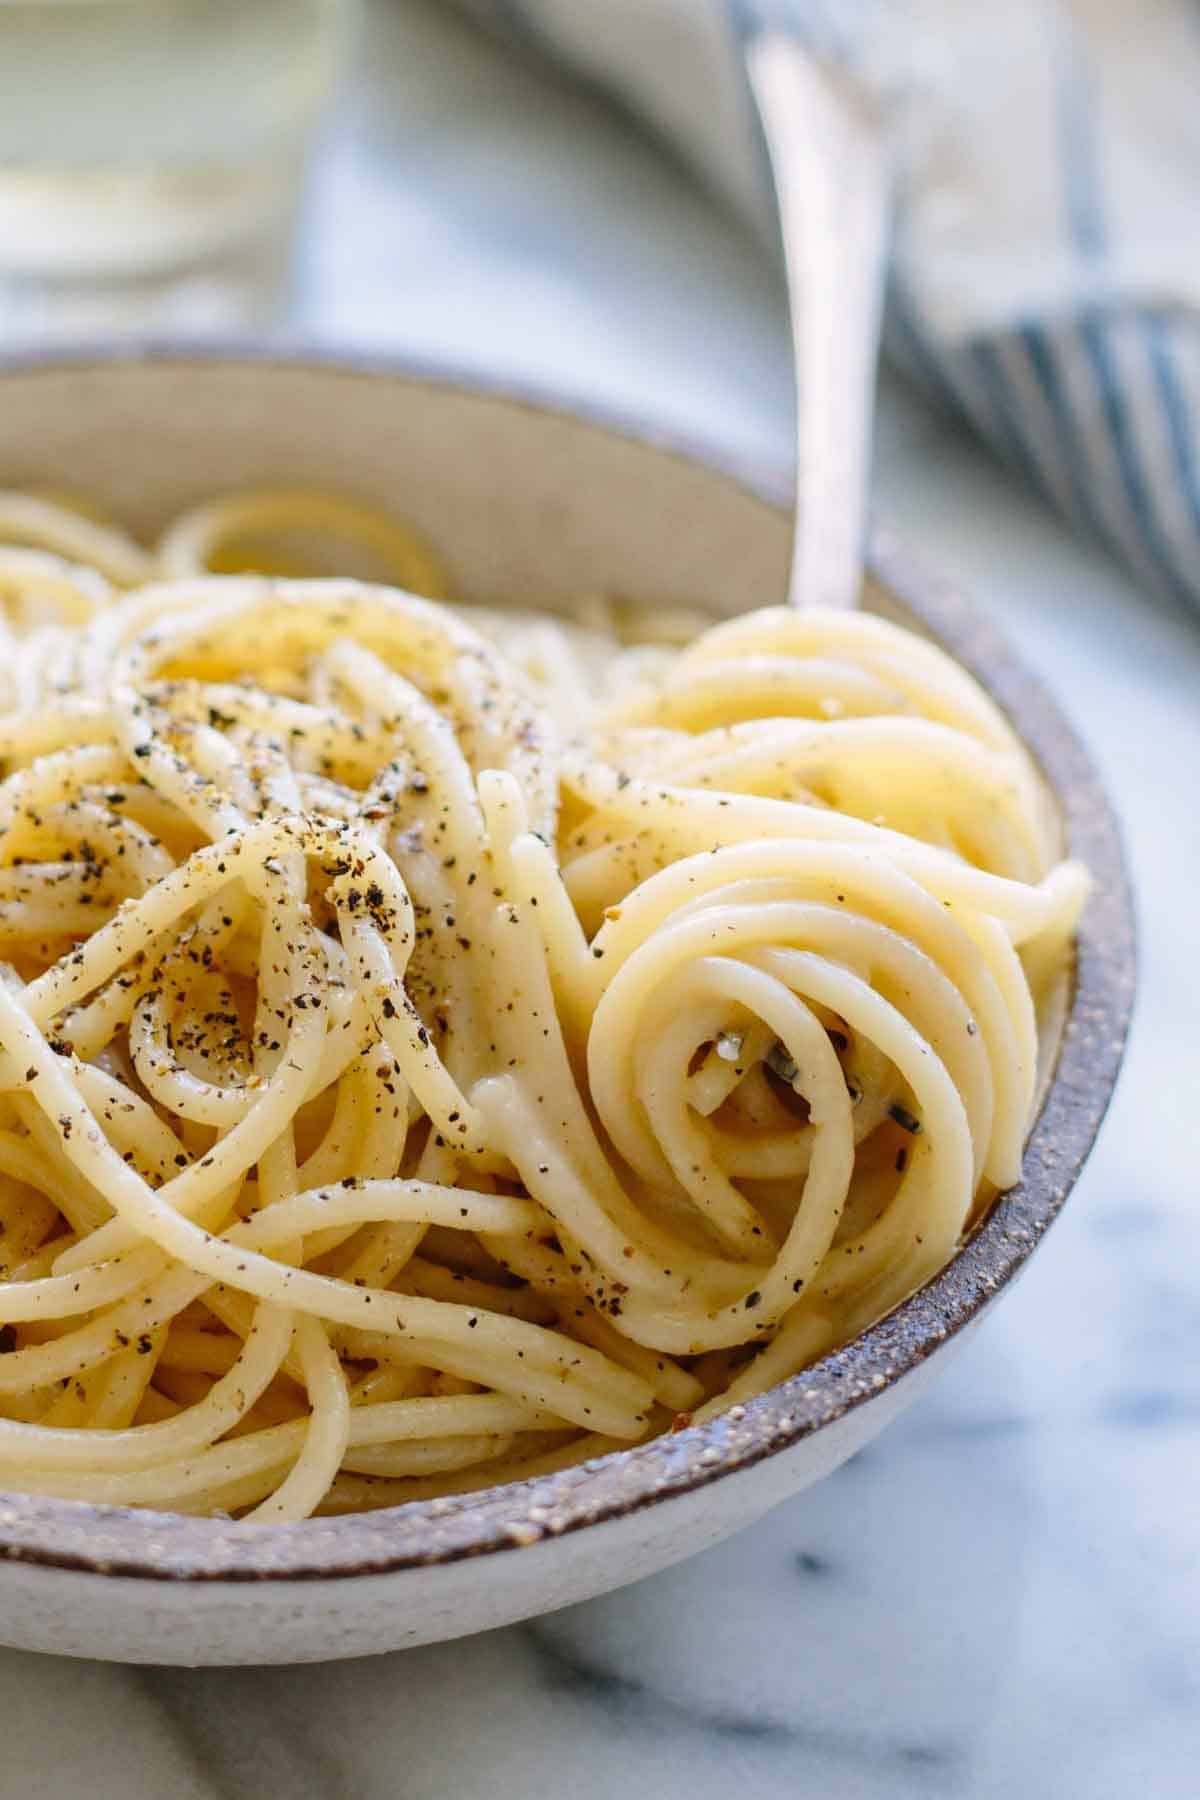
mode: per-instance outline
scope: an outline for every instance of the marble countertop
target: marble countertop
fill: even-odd
[[[1142,919],[1142,990],[1130,1055],[1113,1110],[1076,1195],[1024,1280],[932,1394],[845,1469],[738,1539],[634,1588],[523,1627],[373,1662],[277,1671],[131,1671],[0,1651],[2,1800],[238,1800],[286,1794],[293,1800],[595,1800],[628,1792],[645,1800],[901,1799],[929,1795],[955,1800],[1193,1800],[1200,1780],[1200,1261],[1196,1250],[1200,1132],[1195,886],[1200,873],[1200,621],[1137,592],[922,403],[885,383],[877,469],[878,511],[932,563],[976,595],[1050,679],[1085,737],[1123,813]],[[319,169],[290,334],[304,339],[392,348],[564,386],[704,433],[765,462],[787,462],[791,409],[783,295],[754,245],[623,123],[489,46],[439,6],[380,2],[373,8],[352,110]]]

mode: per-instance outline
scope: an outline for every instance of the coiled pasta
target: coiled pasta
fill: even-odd
[[[280,1521],[514,1480],[619,1447],[757,1393],[867,1326],[941,1269],[991,1196],[1015,1182],[1046,1064],[1037,1006],[1062,978],[1087,876],[1059,855],[1057,819],[1035,767],[988,696],[936,647],[877,617],[766,610],[699,632],[689,618],[661,618],[651,647],[599,601],[567,623],[438,603],[450,587],[434,553],[406,528],[329,497],[279,493],[208,504],[172,525],[154,552],[57,499],[0,494],[0,759],[0,1488]],[[375,579],[303,578],[341,556]]]

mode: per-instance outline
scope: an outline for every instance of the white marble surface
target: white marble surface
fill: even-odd
[[[369,1663],[269,1672],[135,1672],[0,1652],[2,1800],[238,1800],[287,1794],[291,1800],[592,1800],[629,1793],[645,1800],[793,1799],[1193,1800],[1200,1786],[1200,1264],[1196,1249],[1200,1131],[1195,885],[1200,873],[1200,622],[1139,595],[1103,558],[1080,546],[945,424],[889,389],[879,438],[879,508],[932,562],[962,579],[1054,681],[1122,807],[1140,899],[1144,961],[1138,1023],[1117,1102],[1077,1194],[1025,1279],[930,1399],[835,1477],[734,1542],[635,1588],[523,1628]],[[753,246],[620,124],[493,51],[435,6],[376,7],[355,112],[320,174],[293,331],[327,341],[392,347],[568,385],[780,462],[787,456],[790,406],[782,297]]]

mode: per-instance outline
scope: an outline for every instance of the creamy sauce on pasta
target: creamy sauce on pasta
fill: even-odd
[[[0,596],[6,601],[0,705],[0,1488],[279,1521],[473,1488],[559,1468],[744,1401],[857,1334],[941,1269],[991,1196],[1016,1182],[1040,1081],[1037,1003],[1062,977],[1087,877],[1060,857],[1055,814],[1033,763],[990,698],[938,648],[875,616],[764,610],[706,629],[684,615],[659,616],[653,632],[607,601],[585,604],[572,622],[451,605],[436,554],[403,526],[324,495],[249,495],[195,509],[150,550],[61,500],[0,494]]]

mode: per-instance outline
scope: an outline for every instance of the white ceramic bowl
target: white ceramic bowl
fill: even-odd
[[[1071,846],[1099,878],[1080,936],[1075,989],[1055,1078],[1029,1146],[1022,1185],[1002,1199],[946,1272],[852,1345],[729,1417],[539,1481],[367,1515],[264,1528],[0,1494],[0,1643],[115,1660],[186,1664],[286,1663],[352,1656],[466,1634],[584,1599],[661,1568],[730,1534],[833,1470],[917,1396],[1020,1269],[1069,1193],[1112,1093],[1130,1004],[1133,968],[1130,910],[1113,818],[1084,755],[1050,699],[985,622],[956,599],[914,579],[894,548],[877,544],[869,604],[925,626],[986,683],[1040,759],[1060,800]],[[175,511],[212,493],[260,483],[338,487],[409,516],[447,553],[460,591],[476,599],[548,604],[588,589],[702,604],[729,614],[782,596],[791,534],[785,493],[708,450],[531,397],[410,368],[244,356],[163,353],[0,364],[0,484],[90,492],[137,530],[150,533]]]

